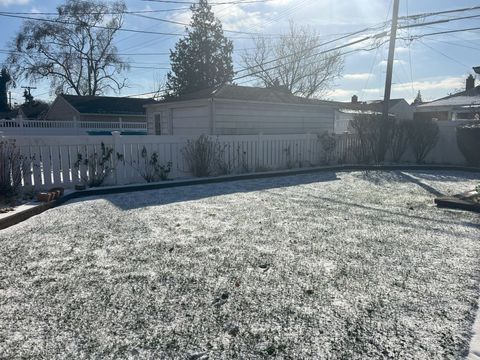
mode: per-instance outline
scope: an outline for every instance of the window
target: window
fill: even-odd
[[[169,118],[170,118],[169,114],[169,110],[165,111],[163,111],[160,113],[154,114],[154,123],[155,135],[165,135],[170,134],[170,123]]]
[[[161,114],[154,114],[154,121],[155,135],[160,135],[162,134],[161,127]]]

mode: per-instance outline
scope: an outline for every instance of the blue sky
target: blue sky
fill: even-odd
[[[391,17],[392,0],[271,0],[263,3],[234,5],[217,5],[213,7],[215,14],[222,21],[224,29],[267,34],[278,34],[286,31],[290,20],[302,25],[308,25],[317,31],[322,39],[329,40],[340,34],[351,32],[382,23]],[[473,71],[470,67],[480,65],[480,30],[426,37],[413,41],[397,40],[393,80],[392,98],[402,97],[411,102],[419,89],[425,101],[439,98],[464,87],[465,77]],[[127,75],[129,87],[121,91],[121,96],[151,92],[164,81],[169,63],[169,55],[140,55],[147,53],[168,52],[180,37],[145,34],[119,33],[115,41],[120,53],[135,54],[124,57],[131,63],[132,68]],[[356,52],[346,55],[343,77],[337,80],[329,95],[329,99],[348,101],[354,93],[362,100],[382,99],[388,46],[384,45],[378,49],[367,52]],[[478,0],[400,0],[400,15],[433,12],[480,5]],[[168,10],[151,16],[189,23],[190,13],[188,5],[160,3],[139,0],[126,0],[128,10]],[[63,1],[51,0],[0,0],[0,12],[51,12]],[[479,18],[472,18],[399,31],[399,37],[480,26]],[[164,23],[127,14],[123,27],[131,29],[183,33],[184,27],[176,25]],[[0,49],[6,49],[8,43],[20,28],[23,20],[1,17]],[[252,46],[252,40],[246,35],[226,33],[234,42],[234,61],[236,70],[241,70],[240,53]],[[38,86],[31,94],[45,100],[53,100],[47,83],[28,84],[19,80],[19,85]],[[480,15],[480,9],[471,11],[432,17],[429,21],[476,15]],[[22,89],[12,89],[14,101],[22,102]],[[5,54],[0,52],[0,63],[5,59]],[[254,81],[245,84],[243,79],[241,85],[254,85]],[[369,44],[363,44],[358,47],[365,47]]]

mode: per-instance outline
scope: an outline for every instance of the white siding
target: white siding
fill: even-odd
[[[210,109],[209,105],[204,105],[202,106],[194,106],[172,109],[172,119],[173,135],[188,135],[186,136],[194,135],[209,134],[211,133],[210,126]]]
[[[222,101],[215,100],[215,134],[222,135],[227,135],[256,134],[260,133],[267,134],[290,134],[313,133],[322,133],[325,131],[333,132],[334,116],[334,109],[326,106],[321,106],[285,104],[258,103],[252,102]]]
[[[413,107],[409,105],[406,101],[402,101],[397,104],[391,108],[390,107],[389,112],[395,115],[397,119],[412,120],[413,120],[413,117],[414,111]]]

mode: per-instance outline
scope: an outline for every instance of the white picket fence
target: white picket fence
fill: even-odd
[[[52,120],[22,119],[23,118],[11,119],[0,119],[0,131],[7,136],[39,136],[44,135],[48,136],[52,135],[61,136],[86,135],[92,131],[132,131],[140,133],[147,133],[147,122],[138,122],[126,121],[121,118],[116,121],[78,121],[74,116],[73,119],[60,121]]]
[[[55,186],[70,188],[79,183],[86,183],[91,176],[86,165],[82,163],[76,165],[79,155],[84,159],[95,153],[101,154],[101,144],[114,150],[110,165],[113,170],[106,180],[104,185],[121,185],[145,182],[139,173],[144,167],[145,161],[141,156],[144,147],[149,158],[156,151],[160,164],[172,163],[170,178],[184,178],[190,176],[182,151],[191,137],[179,136],[121,136],[117,131],[111,136],[25,136],[5,137],[5,139],[13,139],[24,158],[30,160],[30,170],[23,174],[23,185],[28,187],[32,186],[36,189],[44,189]],[[301,134],[297,135],[226,135],[209,137],[223,150],[223,159],[232,173],[263,171],[318,165],[323,164],[325,159],[321,144],[316,134]],[[451,123],[440,126],[440,138],[436,147],[427,158],[428,163],[435,163],[464,165],[464,160],[457,147],[455,137],[455,128]],[[356,159],[352,150],[356,148],[356,138],[350,134],[336,135],[336,148],[331,159],[331,163],[355,163]],[[404,160],[413,163],[413,156],[407,153]]]
[[[113,136],[61,136],[39,137],[27,136],[3,137],[15,140],[16,145],[23,157],[31,162],[30,170],[23,177],[23,186],[32,186],[36,189],[44,189],[55,186],[70,188],[79,183],[86,183],[89,179],[88,166],[80,162],[77,166],[79,154],[84,159],[95,153],[101,155],[101,144],[114,150],[110,165],[113,170],[104,185],[120,185],[145,182],[138,171],[143,169],[145,160],[141,156],[144,147],[149,157],[156,151],[160,164],[173,163],[169,178],[184,178],[190,176],[182,151],[190,137],[176,136],[122,136],[115,132]],[[317,135],[288,135],[212,136],[211,138],[223,152],[223,159],[233,173],[252,171],[264,171],[289,167],[308,166],[319,163],[321,150]]]

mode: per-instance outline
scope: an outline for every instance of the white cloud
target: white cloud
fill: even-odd
[[[8,6],[13,4],[18,5],[24,5],[29,3],[31,1],[29,0],[0,0],[0,6]]]
[[[395,84],[392,86],[394,90],[402,91],[403,90],[412,90],[412,85],[415,90],[425,91],[423,90],[448,90],[453,91],[462,87],[465,80],[465,78],[461,77],[449,77],[447,78],[439,79],[435,79],[420,81],[414,81],[413,84],[410,82]]]
[[[394,65],[406,65],[407,63],[407,62],[403,60],[395,59],[394,61]],[[385,66],[387,65],[387,61],[385,60],[383,60],[377,65],[381,66]]]
[[[346,74],[344,75],[344,79],[351,80],[366,80],[370,78],[374,78],[375,76],[374,74],[368,73],[352,73],[350,74]]]
[[[329,92],[328,95],[329,98],[338,99],[344,99],[348,98],[352,96],[356,93],[354,90],[342,89],[336,89]]]
[[[395,53],[405,53],[409,51],[409,48],[407,47],[399,46],[401,47],[396,47],[395,49]]]
[[[294,0],[271,0],[265,3],[267,4],[265,5],[277,7],[284,6],[290,4],[294,2]]]
[[[237,5],[222,5],[216,6],[213,10],[214,14],[221,22],[224,30],[255,32],[261,32],[264,27],[262,25],[265,21],[265,17],[271,16],[269,12],[249,11],[244,9],[244,6],[236,4]],[[169,20],[187,24],[190,24],[191,20],[191,11],[180,11],[172,14],[169,18]],[[175,25],[183,29],[186,25]],[[226,36],[232,36],[227,31]]]

